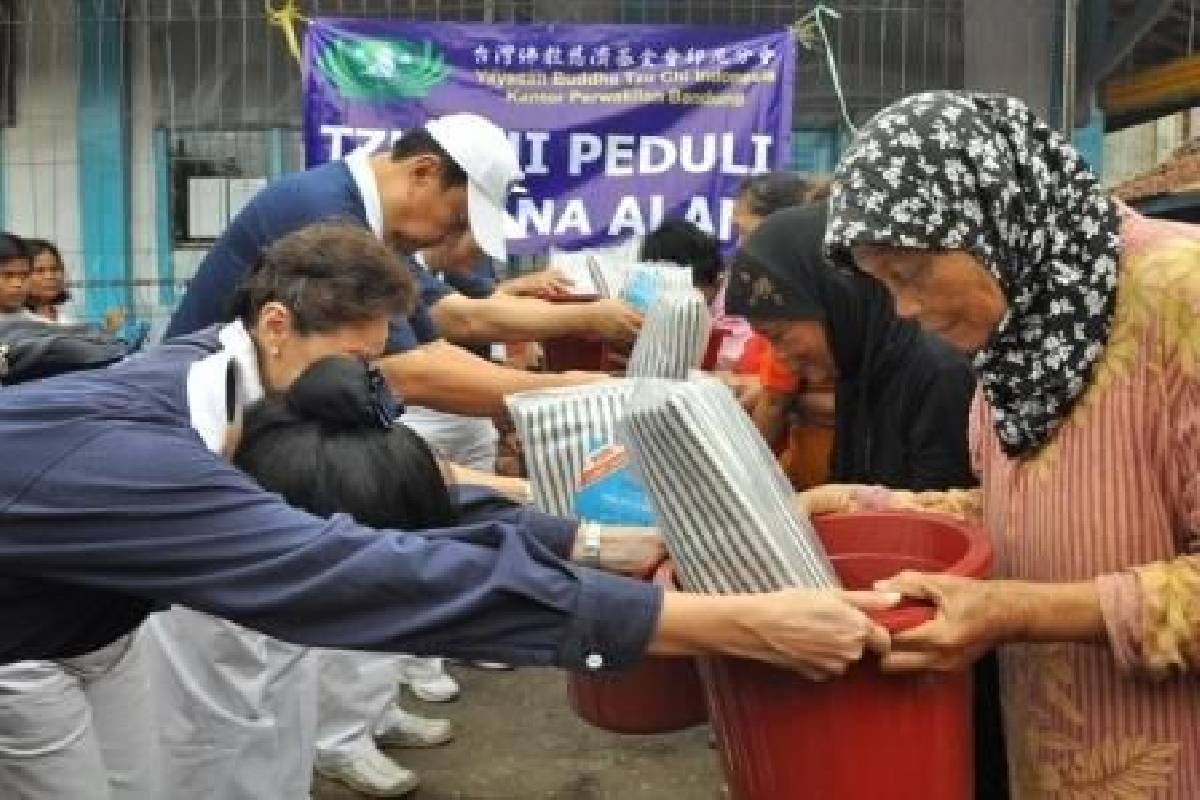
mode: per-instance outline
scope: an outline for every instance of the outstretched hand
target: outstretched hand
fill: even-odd
[[[642,326],[643,318],[635,309],[620,300],[610,299],[603,299],[586,304],[587,313],[591,316],[593,333],[606,341],[621,343],[627,343],[635,340]]]
[[[527,274],[504,282],[500,286],[503,292],[511,295],[532,297],[557,298],[567,297],[571,295],[574,288],[574,283],[562,270],[551,268]]]
[[[900,600],[898,595],[880,592],[802,589],[791,589],[764,595],[754,595],[755,608],[744,620],[745,628],[753,634],[758,646],[742,655],[794,670],[812,680],[820,681],[841,675],[868,650],[883,655],[890,651],[890,637],[886,629],[869,618],[865,612],[883,610],[893,607]]]

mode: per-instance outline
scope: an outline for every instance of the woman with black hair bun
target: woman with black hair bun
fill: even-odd
[[[380,529],[426,530],[454,526],[460,517],[442,466],[424,440],[397,419],[402,410],[379,373],[358,359],[331,356],[312,364],[283,394],[269,395],[246,411],[233,461],[265,489],[283,497],[288,503],[323,518],[345,512],[361,524]],[[405,793],[417,787],[418,776],[381,751],[374,739],[378,736],[392,744],[433,745],[449,741],[453,734],[449,720],[427,719],[408,713],[396,703],[397,683],[390,679],[391,693],[375,691],[373,677],[394,672],[396,655],[323,650],[305,655],[304,669],[315,671],[317,682],[292,696],[297,724],[308,726],[300,738],[316,744],[315,766],[319,772],[370,794],[386,783],[394,793]],[[364,771],[379,778],[373,786],[358,786],[351,777]],[[359,770],[344,768],[354,761],[363,763]],[[335,694],[327,685],[331,683],[343,684]]]
[[[343,511],[369,527],[414,530],[452,526],[458,516],[441,465],[424,440],[395,418],[399,410],[376,372],[357,360],[337,356],[323,359],[308,369],[284,395],[267,397],[247,411],[233,463],[254,477],[263,488],[278,494],[292,504],[324,518]]]
[[[790,589],[765,594],[712,596],[675,592],[613,573],[644,573],[663,552],[656,536],[618,536],[501,501],[470,486],[454,490],[459,516],[454,526],[414,531],[367,528],[345,514],[316,516],[268,492],[218,454],[238,409],[289,387],[325,355],[373,359],[384,350],[390,318],[412,308],[413,286],[407,269],[370,232],[349,225],[317,224],[276,240],[247,279],[235,322],[171,340],[112,367],[5,388],[0,399],[0,573],[0,662],[88,659],[90,665],[111,668],[111,647],[142,641],[131,636],[153,611],[172,605],[142,629],[186,618],[171,638],[171,667],[179,669],[175,725],[133,755],[159,769],[150,750],[184,745],[191,784],[141,792],[141,797],[266,798],[307,796],[309,776],[296,769],[292,722],[274,709],[297,650],[312,647],[433,654],[600,673],[628,668],[648,654],[688,656],[716,653],[783,665],[816,680],[840,675],[868,650],[887,651],[889,634],[864,613],[899,601],[891,593]],[[41,752],[33,759],[0,758],[0,796],[90,797],[111,779],[100,760],[63,770],[61,754]],[[25,731],[16,725],[53,725],[29,700],[0,694],[0,731]],[[116,722],[120,733],[138,732],[133,696]],[[65,787],[21,794],[32,774],[44,785]],[[225,637],[191,638],[200,621]],[[89,704],[76,686],[73,696],[85,713]]]

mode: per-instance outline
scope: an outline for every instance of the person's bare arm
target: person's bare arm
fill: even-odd
[[[528,480],[522,478],[498,475],[494,473],[478,470],[450,462],[444,462],[444,466],[448,471],[452,482],[458,484],[465,484],[486,487],[514,502],[523,504],[530,502],[531,493]]]
[[[590,336],[611,341],[632,341],[641,325],[641,315],[617,299],[578,303],[553,303],[538,299],[497,293],[487,298],[470,298],[460,294],[447,294],[430,308],[430,314],[441,335],[454,342],[530,341],[563,336]]]
[[[502,293],[515,296],[538,297],[565,297],[570,295],[574,287],[573,282],[562,270],[551,268],[502,281],[496,285],[496,291]]]
[[[496,365],[456,346],[445,342],[434,342],[409,351],[383,357],[376,363],[391,386],[408,404],[422,406],[445,412],[476,416],[496,416],[504,412],[504,397],[517,392],[565,386],[583,385],[607,380],[608,376],[598,373],[573,372],[563,373],[533,373]]]
[[[763,661],[795,670],[810,679],[821,680],[841,674],[869,649],[884,655],[889,650],[889,636],[885,629],[873,621],[863,612],[890,608],[900,596],[886,593],[804,589],[792,589],[768,594],[715,596],[665,591],[657,628],[648,652],[661,655],[699,655],[714,653]]]

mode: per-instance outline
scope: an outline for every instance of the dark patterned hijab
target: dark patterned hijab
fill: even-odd
[[[889,363],[907,347],[916,334],[916,326],[895,318],[890,298],[881,285],[863,275],[838,269],[825,258],[823,240],[828,212],[822,204],[789,208],[769,215],[741,245],[731,268],[726,297],[726,312],[753,320],[810,320],[823,322],[840,379],[855,380]]]
[[[1108,339],[1115,302],[1118,245],[1118,212],[1077,152],[1018,100],[999,95],[934,91],[909,97],[880,112],[862,128],[838,165],[833,181],[826,244],[831,254],[844,254],[852,245],[873,244],[899,247],[966,250],[979,259],[1000,283],[1009,309],[988,344],[973,359],[1003,448],[1010,457],[1033,454],[1050,439],[1084,389]]]
[[[903,367],[921,334],[915,323],[896,318],[889,295],[881,284],[862,274],[835,267],[825,257],[823,242],[828,212],[823,204],[788,208],[770,215],[745,239],[732,263],[726,297],[726,312],[754,320],[808,320],[822,322],[838,373],[835,394],[835,443],[832,478],[836,480],[858,480],[871,463],[871,435],[870,410],[879,393]]]

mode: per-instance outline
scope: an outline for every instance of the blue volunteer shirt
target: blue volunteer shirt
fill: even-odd
[[[301,172],[289,174],[271,182],[253,197],[209,250],[188,287],[166,330],[166,338],[188,334],[227,320],[235,293],[246,273],[254,266],[262,250],[278,239],[307,225],[318,222],[341,221],[369,228],[366,209],[359,189],[346,163],[338,160]],[[393,320],[386,352],[403,352],[437,337],[425,304],[419,304],[412,316]]]
[[[423,267],[415,259],[410,258],[406,260],[415,281],[418,295],[417,306],[421,313],[410,319],[410,328],[416,341],[423,344],[441,338],[428,310],[444,297],[455,292],[455,289]]]
[[[484,298],[489,297],[495,292],[496,284],[495,268],[493,260],[489,258],[482,258],[469,273],[444,273],[441,280],[450,288],[468,297],[475,298]]]
[[[321,519],[289,506],[209,450],[192,427],[186,380],[193,364],[220,349],[215,328],[149,350],[108,369],[55,378],[0,390],[0,625],[0,662],[66,657],[89,652],[134,629],[152,611],[176,603],[226,618],[279,639],[303,645],[493,659],[516,664],[622,668],[641,657],[654,630],[662,593],[649,584],[576,567],[561,560],[572,544],[576,524],[503,502],[478,490],[460,489],[463,519],[456,527],[411,533],[367,529],[343,514]]]

